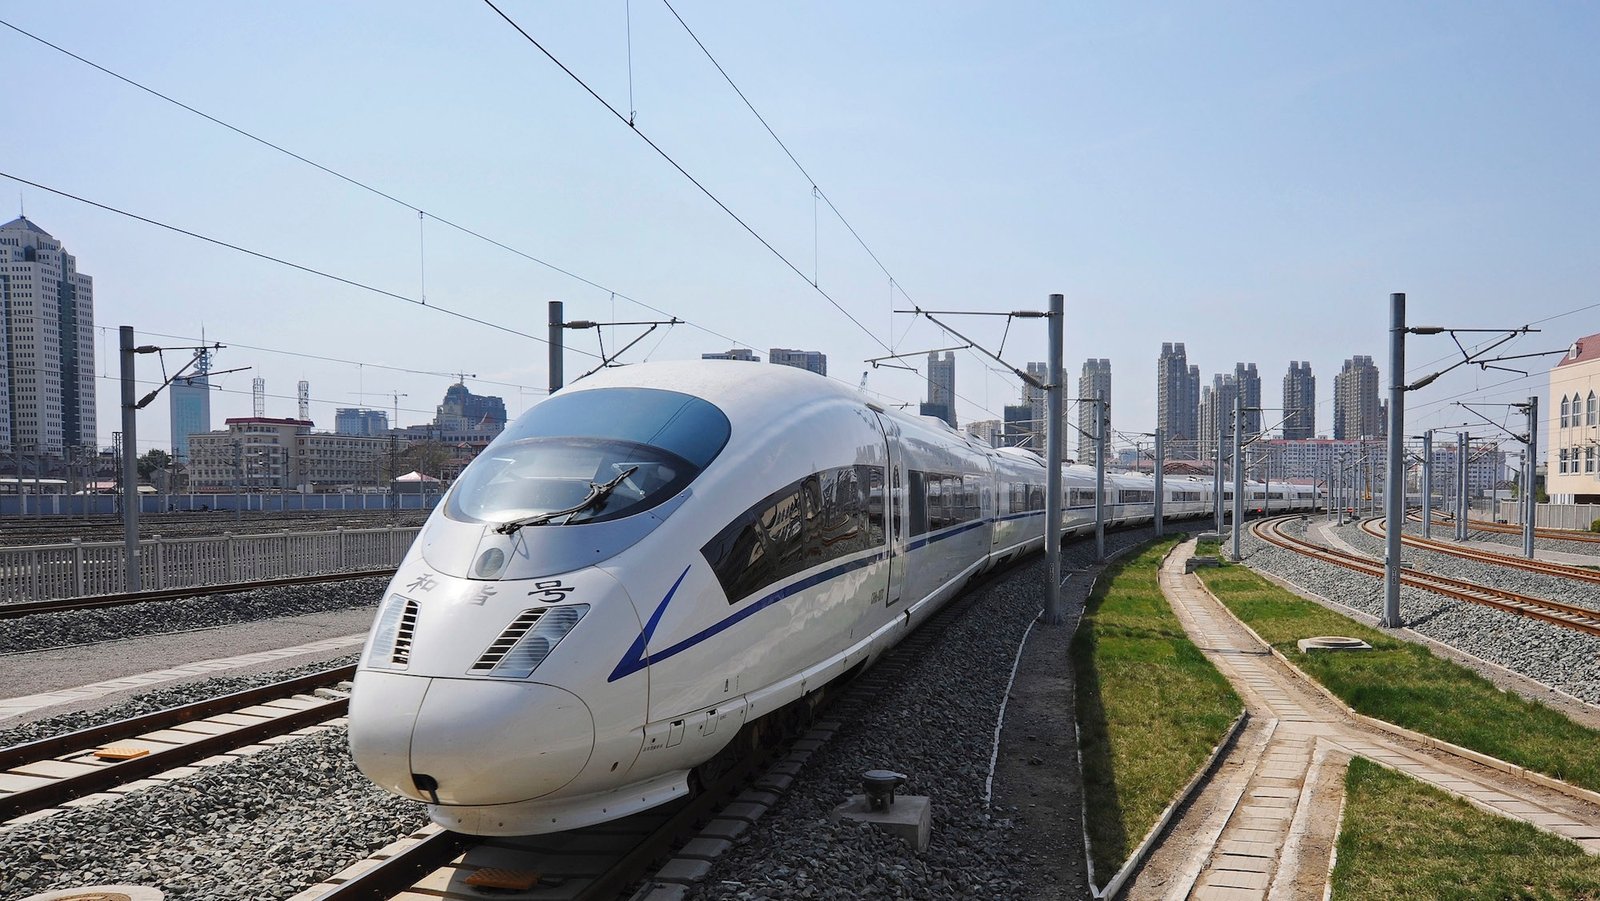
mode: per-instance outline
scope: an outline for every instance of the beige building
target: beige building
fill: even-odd
[[[64,456],[70,449],[86,448],[92,453],[96,446],[96,427],[93,304],[93,279],[77,270],[75,257],[47,232],[22,216],[0,226],[0,370],[0,449]]]
[[[1550,403],[1546,471],[1546,489],[1553,503],[1600,503],[1600,333],[1577,340],[1550,373]]]
[[[313,424],[310,420],[240,417],[226,420],[227,430],[193,435],[190,439],[190,482],[196,491],[314,491],[379,484],[382,478],[376,459],[393,451],[391,439],[311,432]],[[403,450],[410,442],[400,441],[397,448]]]

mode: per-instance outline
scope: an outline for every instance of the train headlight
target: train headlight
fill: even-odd
[[[576,604],[532,609],[523,612],[509,625],[471,668],[470,673],[505,678],[527,678],[545,660],[555,647],[578,623],[588,612],[589,604]]]

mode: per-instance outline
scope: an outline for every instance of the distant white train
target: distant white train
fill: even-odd
[[[685,795],[694,770],[710,761],[747,725],[869,662],[926,619],[976,575],[1043,546],[1045,465],[1030,451],[984,447],[933,419],[886,410],[845,385],[787,366],[697,362],[648,364],[603,371],[544,400],[512,424],[464,473],[428,520],[386,593],[362,656],[350,705],[350,745],[360,770],[392,793],[428,802],[433,821],[453,830],[486,835],[558,831],[621,817]],[[1107,478],[1109,522],[1132,525],[1153,519],[1155,485],[1150,477],[1118,474]],[[1208,479],[1168,477],[1164,513],[1171,519],[1209,515],[1213,493]],[[1067,532],[1093,530],[1094,475],[1086,466],[1065,469]],[[1273,485],[1272,509],[1310,509],[1310,495]],[[1267,501],[1264,485],[1250,483],[1252,509]]]

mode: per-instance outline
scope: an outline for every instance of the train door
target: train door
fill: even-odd
[[[888,535],[889,559],[889,580],[885,597],[887,606],[892,608],[903,600],[906,577],[906,556],[909,543],[909,518],[906,514],[906,488],[908,481],[903,454],[900,447],[898,425],[879,415],[879,421],[884,433],[888,462],[884,492],[885,527]]]

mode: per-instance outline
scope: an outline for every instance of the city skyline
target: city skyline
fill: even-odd
[[[8,53],[73,107],[76,122],[115,141],[83,142],[81,130],[30,129],[7,165],[12,174],[420,301],[542,335],[544,299],[565,299],[569,317],[604,322],[679,316],[692,322],[653,334],[623,359],[684,359],[730,347],[818,347],[851,385],[868,357],[951,345],[933,323],[891,311],[909,308],[1039,309],[1053,290],[1067,295],[1066,359],[1109,358],[1120,370],[1111,405],[1118,430],[1149,430],[1157,415],[1150,331],[1182,338],[1205,373],[1241,359],[1281,367],[1263,348],[1283,349],[1326,375],[1355,353],[1383,359],[1388,292],[1407,291],[1416,324],[1515,326],[1590,307],[1593,187],[1580,178],[1599,129],[1574,101],[1600,83],[1590,45],[1595,11],[1398,10],[1372,3],[1333,10],[1254,8],[1215,13],[1169,4],[1128,11],[1019,6],[943,11],[918,23],[917,40],[877,49],[870,36],[903,26],[893,11],[827,4],[800,10],[707,6],[692,17],[707,43],[816,179],[788,172],[780,150],[668,18],[644,15],[633,23],[634,49],[655,59],[640,93],[639,127],[683,164],[801,270],[801,279],[556,71],[484,16],[404,2],[383,6],[384,34],[369,32],[370,7],[331,9],[316,26],[268,10],[183,6],[184,34],[134,9],[92,2],[63,9],[17,8],[15,25],[427,210],[425,218],[203,121],[15,33],[3,36]],[[146,226],[30,186],[6,182],[33,219],[64,240],[96,276],[98,444],[110,443],[116,325],[132,324],[149,343],[193,345],[205,333],[225,344],[216,368],[257,367],[218,379],[214,417],[247,414],[250,377],[267,378],[271,412],[294,411],[293,383],[310,380],[312,418],[325,423],[362,393],[435,394],[464,366],[519,413],[541,396],[545,349],[539,343]],[[628,91],[616,58],[625,25],[616,9],[548,10],[537,25],[555,52],[617,103]],[[1517,401],[1536,393],[1551,411],[1541,364],[1526,377],[1461,367],[1409,400],[1416,429],[1464,421],[1449,400]],[[957,421],[999,419],[1021,386],[963,350]],[[1013,362],[1043,358],[1044,330],[1035,321],[954,323]],[[1594,313],[1555,319],[1507,352],[1555,349],[1596,329]],[[889,402],[916,401],[927,375],[879,368],[867,386]],[[1411,337],[1412,379],[1444,366],[1455,349],[1446,337]],[[436,213],[592,281],[588,285],[441,225]],[[169,444],[165,403],[140,413],[140,449]],[[568,374],[594,366],[594,332],[569,335]],[[315,95],[281,93],[270,74],[291,66],[319,85]],[[247,349],[244,344],[421,371],[401,373]],[[0,95],[0,114],[19,121],[31,112],[26,91]],[[412,62],[422,51],[460,62],[424,75]],[[194,42],[189,34],[253,35],[249,55],[229,40]],[[613,351],[643,331],[617,327],[602,336]],[[812,195],[816,185],[849,217],[849,229]],[[161,370],[149,357],[139,360],[145,391]],[[1331,421],[1332,395],[1321,385],[1319,421]],[[1573,90],[1548,92],[1551,66]],[[401,406],[402,425],[432,413]]]

